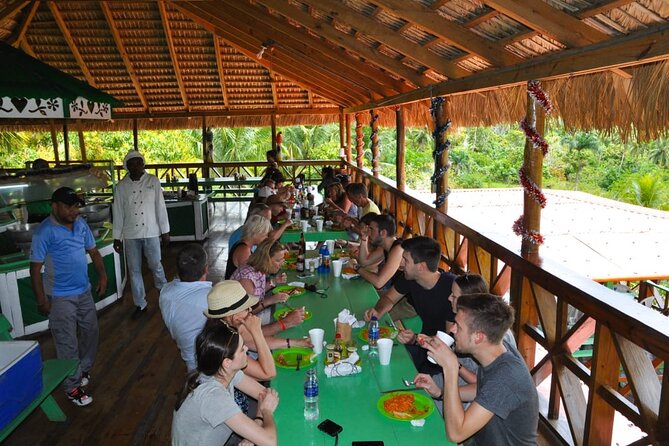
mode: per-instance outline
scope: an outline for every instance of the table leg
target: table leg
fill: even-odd
[[[44,413],[50,421],[58,422],[62,422],[66,421],[67,417],[51,394],[40,403],[40,407]]]

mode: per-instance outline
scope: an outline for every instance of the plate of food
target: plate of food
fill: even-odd
[[[424,395],[416,393],[404,391],[399,391],[383,395],[377,402],[377,409],[386,417],[394,420],[403,421],[409,421],[427,418],[434,410],[434,404],[430,398]]]
[[[293,311],[293,309],[288,307],[284,307],[277,310],[273,313],[273,317],[277,320],[281,319],[286,316],[289,312]],[[305,310],[304,316],[304,320],[309,320],[312,316],[312,315],[311,311],[307,310]]]
[[[397,336],[397,330],[391,327],[385,326],[380,326],[379,328],[380,334],[380,338],[384,338],[393,339]],[[368,343],[368,328],[364,328],[358,333],[358,337],[363,341]]]
[[[293,347],[292,348],[280,349],[272,351],[272,355],[277,366],[283,368],[296,369],[298,362],[298,355],[300,355],[300,368],[306,368],[312,365],[311,358],[313,354],[313,350],[309,348]]]
[[[272,289],[272,294],[276,294],[281,292],[286,293],[291,297],[300,296],[306,293],[305,288],[284,284],[280,284],[282,285],[278,285]]]

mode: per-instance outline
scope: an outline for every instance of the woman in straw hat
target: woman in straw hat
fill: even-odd
[[[223,445],[233,432],[257,445],[277,445],[277,433],[273,415],[279,401],[278,394],[275,390],[266,388],[244,374],[243,370],[247,365],[246,347],[237,331],[225,324],[212,324],[205,327],[196,340],[197,371],[190,375],[177,402],[173,418],[172,431],[172,442],[173,446],[184,445]],[[245,415],[235,403],[233,391],[236,388],[258,400],[258,416],[252,419]]]

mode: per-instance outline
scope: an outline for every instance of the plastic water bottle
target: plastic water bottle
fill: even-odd
[[[376,354],[377,350],[377,345],[380,333],[379,323],[375,315],[370,320],[368,327],[368,343],[370,347],[370,354]]]
[[[318,379],[315,373],[315,369],[311,368],[307,372],[304,385],[304,416],[305,420],[317,420],[319,417],[319,409],[318,402],[319,388]]]

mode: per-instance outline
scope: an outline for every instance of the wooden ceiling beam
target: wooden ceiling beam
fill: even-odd
[[[256,116],[268,116],[273,114],[279,116],[327,115],[339,115],[339,108],[332,107],[310,108],[258,108],[238,110],[198,110],[193,107],[190,112],[154,112],[150,113],[124,112],[117,112],[115,109],[114,120],[151,118],[154,119],[163,119],[203,117],[233,117]]]
[[[281,72],[278,68],[279,63],[283,63],[284,71],[290,73],[288,77],[296,72],[300,72],[300,77],[310,76],[312,83],[339,91],[341,97],[347,97],[355,103],[371,100],[376,97],[368,90],[360,87],[343,79],[332,76],[329,72],[317,66],[310,65],[309,60],[300,55],[296,55],[281,45],[273,45],[266,49],[264,56],[258,62],[266,61],[268,70],[274,70]],[[242,37],[242,42],[248,46],[249,42],[257,42],[256,46],[251,44],[250,49],[253,53],[252,59],[257,60],[256,51],[269,42],[266,35],[258,35],[257,30],[263,25],[257,24],[251,27],[246,21],[247,17],[240,11],[234,12],[226,8],[220,8],[220,2],[197,1],[189,4],[198,14],[201,18],[218,22],[221,26],[232,30],[236,30],[236,34]]]
[[[31,1],[26,0],[24,1],[17,1],[12,3],[10,2],[0,9],[0,22],[4,21],[7,18],[12,16],[27,5]]]
[[[210,16],[197,8],[195,4],[178,2],[173,5],[182,12],[182,13],[206,29],[223,39],[244,55],[268,69],[272,68],[278,72],[284,77],[291,80],[305,89],[312,89],[320,95],[329,99],[336,104],[344,106],[359,103],[361,98],[354,98],[345,92],[335,90],[332,85],[323,82],[322,78],[314,79],[309,72],[302,72],[299,79],[294,77],[295,67],[288,63],[284,63],[280,60],[274,60],[271,64],[265,59],[257,59],[256,54],[262,42],[257,39],[246,36],[244,39],[230,31],[231,27],[226,23]]]
[[[344,48],[349,51],[357,54],[367,61],[411,83],[416,86],[425,86],[432,82],[429,79],[390,57],[377,53],[371,48],[358,41],[352,36],[347,35],[339,31],[331,25],[319,20],[282,0],[255,0],[258,2],[275,11],[287,18],[300,23],[303,27]],[[403,85],[396,88],[406,89]]]
[[[580,47],[605,40],[610,37],[593,28],[576,18],[541,1],[529,0],[484,0],[485,4],[493,8],[499,12],[523,24],[529,28],[551,36],[568,47]]]
[[[27,40],[28,39],[23,39],[20,44],[20,48],[26,53],[32,57],[36,59],[38,59],[35,53],[30,45]]]
[[[219,39],[215,34],[212,34],[212,38],[213,40],[216,60],[217,68],[221,90],[222,95],[224,103],[224,107],[230,107],[229,99],[225,77],[223,62],[221,56],[221,47]]]
[[[162,24],[169,52],[182,100],[185,108],[189,110],[190,106],[189,99],[187,94],[180,67],[177,54],[175,50],[169,20],[166,3],[161,0],[158,5]]]
[[[111,9],[105,1],[101,1],[100,6],[104,15],[110,31],[114,40],[119,53],[123,61],[124,65],[143,108],[149,112],[149,106],[134,68],[117,27],[115,23]]]
[[[344,110],[345,113],[354,113],[380,107],[385,107],[419,101],[436,96],[445,96],[491,90],[523,84],[529,80],[538,79],[544,80],[555,79],[604,71],[614,68],[622,68],[669,59],[669,23],[629,35],[590,45],[586,47],[570,49],[537,57],[527,62],[510,67],[506,67],[474,74],[464,79],[446,81],[380,101],[376,101],[360,106],[352,107]]]
[[[229,6],[242,13],[239,19],[249,26],[258,30],[257,37],[264,31],[263,40],[274,40],[276,45],[288,50],[294,51],[300,56],[327,71],[334,77],[339,77],[372,92],[376,92],[381,97],[395,94],[406,90],[396,90],[388,87],[384,80],[390,78],[383,73],[358,61],[354,61],[351,57],[346,56],[344,61],[334,53],[332,48],[314,37],[299,31],[293,26],[271,15],[266,11],[239,1],[221,0]]]
[[[464,27],[470,29],[475,27],[482,23],[483,23],[499,15],[499,12],[495,10],[491,10],[463,24]]]
[[[506,50],[504,47],[479,36],[465,27],[456,23],[445,19],[433,11],[417,2],[405,0],[372,0],[372,2],[384,8],[403,19],[407,20],[434,35],[465,51],[488,61],[494,65],[502,66],[520,63],[523,59]]]
[[[389,28],[376,22],[341,3],[337,0],[303,0],[303,3],[307,3],[339,21],[345,23],[377,41],[397,51],[427,67],[449,78],[454,79],[465,77],[471,73],[455,64],[424,48],[409,41],[401,36],[397,35]]]
[[[67,44],[89,85],[96,87],[96,83],[76,45],[72,36],[59,10],[54,1],[48,1],[47,4]]]
[[[592,17],[596,15],[608,12],[612,9],[627,5],[628,4],[635,0],[610,0],[601,3],[595,6],[581,10],[575,15],[581,19]]]
[[[436,0],[435,2],[430,5],[430,9],[434,10],[435,11],[439,9],[451,0]]]
[[[277,93],[276,82],[276,74],[271,70],[269,70],[270,82],[272,93],[273,102],[274,108],[279,108],[279,101]]]
[[[17,48],[23,40],[40,4],[40,1],[33,1],[28,12],[25,16],[22,22],[19,26],[19,32],[8,42],[15,48]]]

